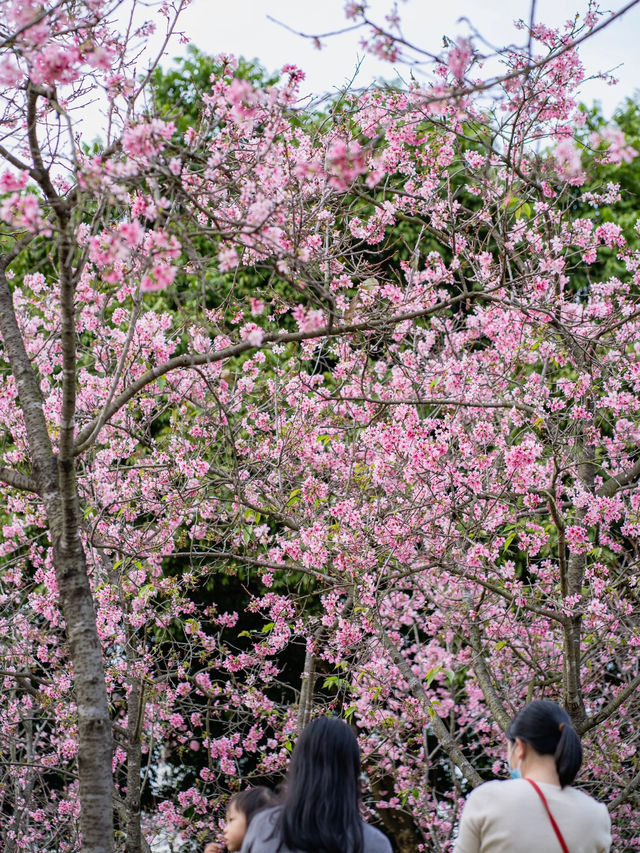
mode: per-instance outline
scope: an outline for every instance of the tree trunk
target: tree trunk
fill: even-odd
[[[64,616],[72,663],[78,719],[78,767],[81,810],[80,815],[80,827],[83,853],[110,853],[113,849],[112,758],[113,750],[111,724],[109,715],[103,662],[85,556],[79,535],[57,538],[52,530],[54,541],[54,561],[61,605]]]
[[[424,839],[415,822],[410,816],[407,811],[387,808],[376,809],[385,833],[393,843],[394,849],[403,853],[417,853],[424,846]],[[376,801],[389,798],[394,795],[393,778],[386,775],[379,780],[372,780],[371,786]]]
[[[563,657],[564,671],[564,703],[575,727],[579,729],[586,717],[580,670],[581,664],[581,646],[582,614],[578,612],[570,616],[564,628],[564,653]],[[567,574],[567,592],[569,596],[580,596],[583,590],[584,576],[587,562],[585,553],[573,553],[569,555]],[[583,484],[590,492],[594,492],[595,472],[595,448],[586,442],[581,449],[582,457],[579,466],[579,474]],[[579,509],[576,515],[576,523],[581,525],[586,513],[585,509]]]
[[[133,645],[134,639],[132,630],[127,628],[127,656],[130,674],[130,688],[127,700],[127,712],[128,716],[126,749],[127,753],[126,812],[125,831],[126,835],[125,848],[126,853],[142,853],[141,806],[141,769],[142,761],[141,738],[142,723],[144,715],[144,692],[140,679],[135,672],[137,660]]]
[[[80,536],[80,515],[73,462],[68,458],[59,461],[51,444],[38,380],[26,350],[16,318],[10,289],[2,267],[0,271],[0,332],[17,387],[26,429],[32,469],[31,477],[44,504],[51,538],[60,604],[64,619],[72,666],[78,718],[78,769],[81,810],[80,825],[83,853],[110,853],[113,849],[112,778],[112,736],[102,656],[92,595],[88,578],[86,558]]]

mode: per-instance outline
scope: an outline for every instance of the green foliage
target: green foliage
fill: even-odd
[[[173,120],[179,131],[184,132],[187,128],[199,125],[202,113],[202,96],[211,90],[211,78],[222,74],[225,69],[224,61],[206,54],[193,45],[189,45],[186,56],[173,58],[174,67],[168,70],[159,68],[154,72],[152,84],[155,110],[159,116]],[[238,61],[238,66],[234,73],[235,77],[251,82],[256,87],[265,88],[276,84],[280,78],[278,73],[269,74],[257,60],[248,60],[241,57]]]
[[[600,132],[613,125],[623,132],[629,145],[640,153],[640,104],[637,99],[627,98],[614,115],[612,122],[606,119],[599,105],[589,108],[583,107],[586,118],[582,139],[585,149],[584,162],[589,161],[587,167],[587,183],[576,192],[576,200],[572,208],[575,216],[593,219],[596,226],[600,224],[613,221],[622,227],[628,240],[632,245],[633,227],[640,214],[640,157],[636,157],[628,163],[624,162],[618,164],[596,162],[601,158],[593,157],[595,153],[602,153],[604,146],[598,144],[594,150],[592,135]],[[617,259],[615,251],[604,247],[598,250],[598,263],[589,267],[589,279],[593,281],[603,281],[613,277],[623,277],[627,273],[624,265]],[[579,200],[584,191],[601,192],[611,183],[619,184],[621,199],[615,206],[615,213],[609,205],[602,205],[595,209]],[[578,269],[574,277],[577,291],[589,284],[584,271]]]

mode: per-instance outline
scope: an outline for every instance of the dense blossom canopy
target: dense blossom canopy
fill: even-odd
[[[298,728],[319,708],[344,715],[358,730],[370,786],[364,801],[403,850],[450,849],[462,799],[470,787],[502,770],[501,735],[514,711],[534,695],[561,700],[585,741],[584,785],[611,806],[620,845],[637,845],[638,610],[640,379],[640,220],[628,220],[617,171],[634,168],[637,151],[618,126],[591,127],[575,93],[585,75],[575,43],[603,23],[594,7],[559,31],[534,23],[522,33],[527,47],[504,49],[501,77],[483,81],[476,42],[459,37],[436,58],[430,83],[345,94],[314,113],[299,108],[300,69],[284,65],[278,83],[252,79],[232,57],[219,57],[198,100],[198,120],[181,130],[180,102],[152,112],[140,100],[162,77],[135,76],[133,58],[150,25],[122,34],[114,23],[136,3],[11,1],[3,5],[0,21],[3,122],[14,132],[0,147],[0,241],[0,477],[6,485],[0,544],[0,794],[3,850],[146,850],[153,838],[200,842],[222,813],[227,793],[252,780],[280,781]],[[91,90],[105,98],[108,120],[103,142],[89,147],[74,135],[75,110]],[[368,27],[368,48],[395,60],[411,54],[392,15],[388,30],[370,25],[363,4],[347,3],[346,15]],[[158,7],[169,37],[185,2]]]

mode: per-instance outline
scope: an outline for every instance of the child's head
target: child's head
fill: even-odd
[[[277,800],[276,796],[270,789],[260,786],[243,791],[233,796],[229,801],[227,807],[224,834],[227,849],[232,853],[239,851],[248,827],[254,815],[261,810],[276,804]]]

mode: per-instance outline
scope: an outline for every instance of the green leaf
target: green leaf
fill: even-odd
[[[293,506],[299,502],[300,489],[298,488],[292,491],[287,502],[286,506]]]
[[[425,677],[424,681],[427,688],[431,685],[434,679],[439,673],[443,671],[443,667],[440,665],[436,665],[428,671]]]
[[[515,529],[507,538],[503,546],[503,551],[507,551],[518,533]]]

